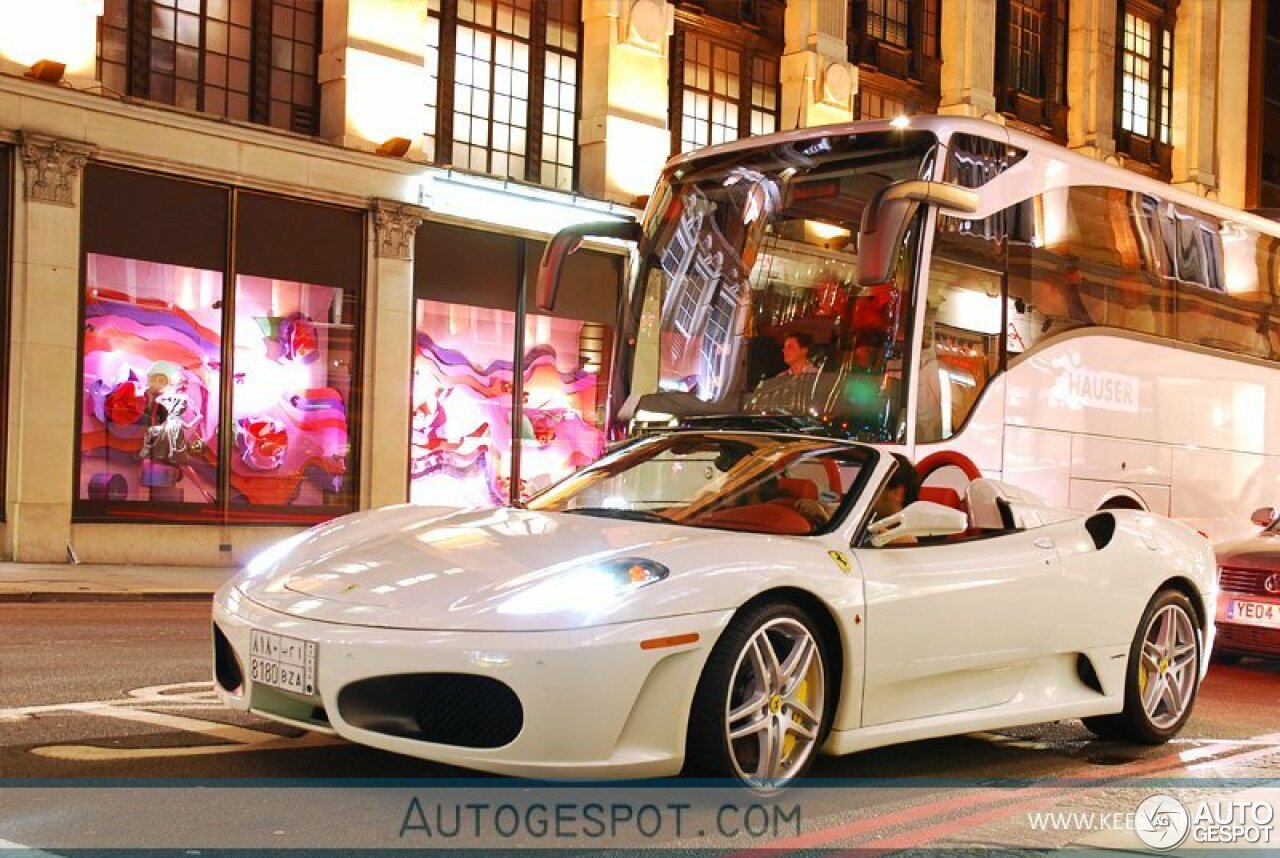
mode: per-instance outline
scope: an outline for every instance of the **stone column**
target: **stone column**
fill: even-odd
[[[66,562],[68,554],[73,486],[73,460],[79,445],[74,418],[81,379],[78,366],[81,217],[79,202],[83,168],[94,150],[91,146],[24,132],[20,134],[21,193],[14,214],[12,325],[10,381],[10,428],[7,501],[9,555],[18,562]]]
[[[1202,195],[1217,189],[1215,138],[1217,113],[1219,0],[1182,0],[1178,8],[1174,39],[1172,124],[1171,128],[1172,158],[1172,181],[1176,185]],[[1240,113],[1247,114],[1247,89],[1242,89],[1238,104]],[[1244,55],[1247,64],[1248,43],[1247,38],[1230,49]],[[1241,17],[1248,18],[1248,4],[1239,4]]]
[[[1068,47],[1067,76],[1069,113],[1068,120],[1068,146],[1092,157],[1105,158],[1114,154],[1116,148],[1114,134],[1116,25],[1117,8],[1116,0],[1071,0],[1068,12]]]
[[[670,42],[674,21],[674,7],[663,0],[585,0],[583,4],[582,89],[582,113],[579,125],[579,175],[583,194],[628,203],[650,193],[664,163],[672,151],[668,119]]]
[[[1217,113],[1217,143],[1218,163],[1217,174],[1219,199],[1229,205],[1242,209],[1248,204],[1247,185],[1249,134],[1249,111],[1242,108],[1242,98],[1247,99],[1251,89],[1250,69],[1254,59],[1253,51],[1255,43],[1252,33],[1250,4],[1226,2],[1222,8],[1218,42],[1219,55]]]
[[[317,67],[321,93],[320,135],[328,141],[351,148],[372,150],[396,136],[412,141],[409,157],[425,158],[432,154],[424,152],[426,123],[425,96],[430,84],[425,65],[428,14],[425,0],[328,0],[323,4],[322,43]]]
[[[940,42],[942,56],[940,113],[976,117],[996,116],[994,89],[996,0],[948,0],[942,4]]]
[[[851,121],[853,117],[853,98],[857,91],[857,67],[848,62],[847,29],[848,3],[822,0],[791,0],[786,7],[784,53],[781,59],[780,131]]]
[[[409,453],[410,395],[412,381],[414,236],[425,211],[415,206],[384,200],[373,200],[372,261],[366,307],[365,419],[362,437],[363,484],[361,507],[375,507],[407,501]]]

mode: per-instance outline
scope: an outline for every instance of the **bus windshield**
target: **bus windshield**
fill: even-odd
[[[857,239],[864,209],[875,193],[892,182],[929,177],[937,138],[927,131],[882,131],[843,133],[706,156],[676,164],[665,175],[647,212],[630,320],[635,344],[622,371],[628,373],[635,420],[742,414],[791,415],[817,421],[846,436],[879,441],[901,441],[905,432],[906,358],[920,220],[918,216],[906,233],[896,270],[889,282],[859,286]]]

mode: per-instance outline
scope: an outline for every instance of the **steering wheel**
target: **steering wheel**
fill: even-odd
[[[920,461],[916,466],[918,480],[921,485],[936,471],[946,467],[955,467],[961,470],[969,481],[982,478],[981,472],[967,456],[955,450],[942,450],[930,454]]]

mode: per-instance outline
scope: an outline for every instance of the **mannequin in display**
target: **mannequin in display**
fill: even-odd
[[[181,369],[174,364],[162,361],[153,365],[147,374],[147,390],[144,396],[143,421],[146,427],[142,445],[135,455],[137,459],[163,463],[177,466],[184,463],[190,448],[186,435],[188,414],[191,404],[182,389]]]

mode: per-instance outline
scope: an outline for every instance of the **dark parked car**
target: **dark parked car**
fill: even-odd
[[[1280,516],[1274,508],[1266,507],[1254,512],[1252,521],[1264,529],[1255,537],[1221,545],[1216,548],[1221,594],[1219,598],[1216,618],[1217,636],[1214,651],[1215,660],[1225,663],[1234,663],[1244,656],[1280,657]]]

